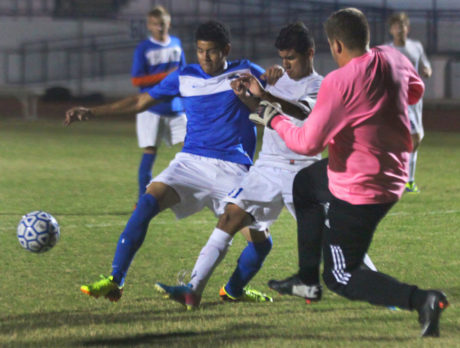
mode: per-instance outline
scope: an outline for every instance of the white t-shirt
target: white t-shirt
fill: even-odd
[[[420,72],[419,67],[420,69],[420,62],[422,66],[431,68],[430,62],[428,60],[426,56],[422,45],[420,41],[414,40],[407,38],[404,46],[396,46],[392,41],[388,45],[395,48],[407,57],[411,62],[415,68],[417,72]]]
[[[427,67],[431,68],[430,62],[426,56],[422,45],[420,41],[414,40],[407,38],[404,46],[397,46],[392,42],[388,43],[388,45],[396,49],[404,55],[410,60],[414,67],[417,72],[420,73],[420,67]],[[422,121],[423,99],[420,99],[416,104],[408,106],[408,111],[411,122],[411,133],[414,134],[414,133],[419,134],[422,138],[424,133]]]
[[[266,127],[264,133],[261,150],[257,162],[266,162],[268,165],[288,169],[293,169],[297,170],[304,167],[306,162],[320,159],[322,155],[312,156],[307,156],[298,154],[290,150],[286,145],[277,132]],[[275,85],[268,85],[266,89],[271,94],[280,98],[296,103],[303,101],[307,101],[310,107],[313,108],[312,101],[316,102],[316,99],[323,77],[315,72],[300,80],[296,81],[288,77],[286,73],[277,81]],[[290,117],[293,123],[300,127],[305,120],[300,120]]]

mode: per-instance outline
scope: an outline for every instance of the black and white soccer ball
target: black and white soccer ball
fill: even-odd
[[[17,237],[22,247],[29,251],[36,253],[41,253],[47,251],[56,245],[60,237],[60,228],[56,219],[50,214],[43,211],[34,211],[27,214],[22,217],[17,228]]]

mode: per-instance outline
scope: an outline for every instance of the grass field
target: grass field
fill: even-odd
[[[153,285],[156,281],[175,283],[178,271],[192,268],[197,255],[217,221],[208,210],[178,222],[168,210],[152,222],[144,244],[132,264],[121,301],[115,304],[102,299],[95,300],[80,293],[79,286],[109,272],[116,242],[130,214],[136,195],[137,166],[141,155],[136,143],[133,122],[90,122],[65,129],[59,121],[43,120],[28,123],[12,119],[0,120],[0,268],[0,347],[99,347],[103,346],[236,347],[262,346],[273,347],[460,347],[460,244],[458,235],[460,223],[460,137],[458,133],[428,133],[419,155],[417,182],[423,193],[416,196],[404,196],[380,225],[369,253],[378,268],[400,279],[426,287],[444,289],[452,305],[443,313],[440,339],[421,339],[415,312],[395,311],[343,299],[326,290],[322,302],[308,306],[299,298],[277,296],[266,287],[268,279],[288,276],[295,271],[297,262],[295,223],[286,210],[272,227],[274,247],[263,268],[252,282],[253,286],[274,296],[274,304],[220,304],[218,297],[219,287],[226,282],[245,243],[238,235],[230,251],[211,279],[203,298],[201,311],[186,312],[177,304],[154,294]],[[16,238],[16,227],[22,214],[38,209],[49,211],[59,220],[62,238],[54,249],[44,254],[32,254],[22,249]],[[163,147],[156,164],[155,173],[165,167],[178,149]]]

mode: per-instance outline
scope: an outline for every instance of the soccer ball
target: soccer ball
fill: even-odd
[[[17,228],[17,237],[22,247],[29,251],[36,253],[41,253],[49,250],[56,244],[60,236],[60,229],[57,221],[51,214],[41,211],[36,211],[29,213],[22,217]]]

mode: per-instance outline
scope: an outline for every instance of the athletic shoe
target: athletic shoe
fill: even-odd
[[[411,194],[417,194],[421,192],[415,182],[407,182],[405,186],[405,192]]]
[[[83,285],[79,288],[83,293],[96,298],[102,296],[108,299],[112,302],[116,302],[122,297],[123,287],[120,287],[117,283],[113,281],[113,276],[105,277],[104,275],[100,275],[101,279],[93,283],[87,285]]]
[[[399,307],[395,306],[388,306],[387,308],[392,311],[401,311],[401,309]]]
[[[425,302],[422,307],[418,310],[419,316],[419,322],[422,326],[421,337],[439,337],[439,320],[442,312],[449,304],[445,294],[439,291],[433,290],[429,290]]]
[[[247,286],[243,289],[243,294],[238,297],[234,297],[228,294],[226,290],[224,285],[219,291],[219,295],[222,301],[233,302],[273,302],[273,298],[261,292],[251,288]]]
[[[199,307],[201,300],[201,296],[193,292],[193,290],[188,286],[183,285],[175,286],[170,286],[157,282],[154,287],[156,291],[162,294],[167,298],[171,299],[185,306],[187,310],[191,310],[196,309]]]
[[[320,301],[322,297],[322,288],[320,284],[310,285],[306,285],[296,274],[283,280],[270,280],[267,285],[272,289],[283,295],[285,294],[300,297],[305,299],[309,305],[312,301]]]

